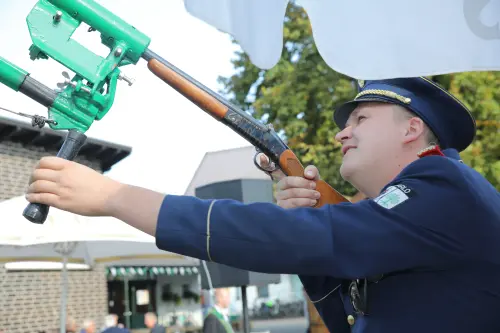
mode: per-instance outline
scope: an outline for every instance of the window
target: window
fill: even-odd
[[[236,300],[239,301],[242,299],[242,292],[241,288],[238,288],[236,292]]]
[[[139,305],[148,305],[150,301],[149,298],[149,290],[137,290],[136,293],[136,304]]]
[[[258,286],[257,289],[257,293],[259,298],[264,298],[269,297],[269,289],[267,285],[265,286]]]

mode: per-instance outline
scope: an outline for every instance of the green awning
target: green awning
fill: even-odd
[[[131,277],[143,277],[154,278],[161,275],[170,276],[188,276],[197,275],[199,271],[197,266],[114,266],[106,268],[106,274],[108,278]]]

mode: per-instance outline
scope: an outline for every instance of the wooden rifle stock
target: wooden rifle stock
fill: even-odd
[[[209,93],[208,88],[201,89],[199,84],[194,84],[191,79],[181,74],[170,66],[167,66],[161,61],[153,57],[148,60],[148,69],[159,78],[214,118],[224,123],[246,139],[269,157],[273,162],[278,164],[283,172],[289,176],[293,176],[304,177],[304,167],[294,153],[273,133],[270,135],[271,131],[269,128],[259,123],[254,119],[240,111],[224,103],[219,99],[214,96],[214,93]],[[316,181],[316,190],[321,193],[320,199],[314,207],[320,207],[326,204],[336,204],[344,202],[348,202],[348,200],[323,180]]]
[[[321,195],[317,203],[314,207],[318,208],[326,204],[336,204],[349,201],[346,198],[330,186],[329,184],[322,180],[316,180],[316,190],[321,193]],[[289,149],[281,153],[279,164],[281,168],[284,173],[290,176],[295,176],[304,177],[305,170],[303,166],[295,154]]]

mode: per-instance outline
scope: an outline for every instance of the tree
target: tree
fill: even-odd
[[[447,89],[470,109],[476,119],[477,127],[477,133],[474,142],[461,155],[464,162],[475,169],[483,175],[500,191],[500,139],[498,135],[500,134],[500,72],[469,72],[463,73],[433,77],[434,81],[438,82]]]
[[[241,51],[237,53],[233,63],[236,73],[228,78],[219,78],[219,82],[225,87],[221,93],[233,97],[232,102],[240,106],[256,118],[273,125],[286,141],[289,146],[302,161],[304,165],[315,164],[321,172],[322,178],[344,195],[351,196],[357,192],[351,185],[343,180],[338,172],[341,162],[340,144],[335,142],[334,137],[338,130],[333,120],[333,113],[336,106],[354,97],[357,92],[353,79],[332,70],[324,61],[318,52],[312,36],[311,26],[306,13],[302,8],[290,3],[287,9],[284,25],[284,37],[285,43],[280,61],[276,66],[268,70],[261,70],[251,63],[247,54]],[[477,139],[463,154],[464,161],[486,176],[496,187],[500,189],[500,140],[496,139],[500,122],[500,73],[478,73],[435,76],[431,79],[443,85],[471,108],[476,118],[483,121],[489,120],[491,124],[480,123]]]

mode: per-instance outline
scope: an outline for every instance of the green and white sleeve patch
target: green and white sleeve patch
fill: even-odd
[[[391,209],[406,201],[412,196],[412,192],[409,188],[401,184],[397,184],[399,185],[390,186],[383,192],[379,196],[374,199],[374,203],[375,202],[382,207],[387,209]]]

